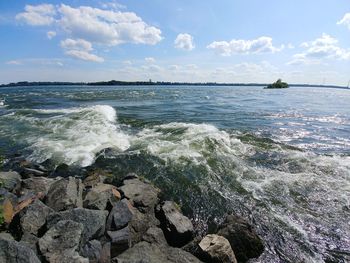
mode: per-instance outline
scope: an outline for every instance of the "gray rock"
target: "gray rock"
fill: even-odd
[[[39,248],[44,257],[50,262],[88,262],[88,260],[80,256],[77,252],[80,242],[82,234],[84,228],[83,224],[79,223],[69,220],[60,221],[49,229],[42,238],[39,239]]]
[[[106,172],[102,171],[92,171],[83,181],[84,184],[86,188],[92,188],[101,183],[104,183],[105,180],[107,176],[106,177]]]
[[[41,200],[36,199],[34,202],[20,212],[20,223],[22,230],[25,233],[29,233],[38,236],[38,232],[40,228],[44,226],[46,222],[46,220],[49,214],[54,212],[54,210],[53,210],[40,201]]]
[[[167,201],[157,206],[157,217],[161,223],[161,227],[165,234],[166,239],[170,245],[180,247],[186,244],[192,239],[194,230],[193,226],[190,220],[179,211],[175,203],[170,201]]]
[[[39,239],[38,237],[32,234],[28,233],[24,233],[21,238],[20,243],[30,248],[37,254],[39,254],[38,251],[37,246]]]
[[[202,250],[207,256],[208,260],[207,262],[220,263],[237,263],[234,253],[229,242],[226,238],[214,234],[210,234],[210,235],[205,236],[199,244],[199,246]]]
[[[11,192],[19,189],[21,180],[21,176],[16,172],[15,172],[9,171],[11,172],[0,172],[0,180],[2,183],[2,187],[6,189]]]
[[[120,194],[117,190],[115,186],[107,184],[103,184],[101,183],[99,184],[98,184],[88,192],[84,200],[84,207],[87,208],[92,209],[105,210],[106,209],[108,205],[114,206],[121,198]]]
[[[34,178],[29,178],[22,181],[22,189],[25,191],[30,191],[36,194],[42,193],[46,196],[52,184],[57,180],[44,177],[32,177]]]
[[[81,251],[81,256],[88,258],[90,263],[97,263],[100,261],[102,249],[102,245],[101,245],[100,241],[96,240],[90,240],[92,241],[88,241]]]
[[[13,236],[9,233],[4,232],[0,232],[0,239],[3,239],[9,241],[14,241],[14,240]]]
[[[124,194],[126,198],[128,198],[134,206],[138,208],[141,211],[146,212],[154,209],[155,205],[159,202],[158,195],[160,190],[148,183],[143,182],[138,179],[132,179],[128,180],[124,180],[123,183],[124,185],[119,188]]]
[[[167,245],[167,241],[166,240],[163,232],[160,228],[156,227],[150,227],[144,235],[143,234],[142,240],[149,242],[147,243],[152,243],[157,244],[161,246]]]
[[[92,239],[101,237],[104,233],[105,229],[105,224],[108,213],[108,211],[95,210],[91,210],[82,208],[76,208],[70,210],[55,213],[48,216],[47,223],[48,229],[54,225],[59,221],[64,220],[71,220],[83,224],[82,242],[82,246],[88,241]]]
[[[83,185],[80,179],[76,179],[72,177],[69,177],[68,180],[64,179],[59,180],[53,183],[50,188],[47,195],[46,202],[47,205],[56,211],[66,210],[78,207],[82,207],[82,199]]]
[[[112,209],[108,217],[106,225],[107,225],[107,230],[118,230],[126,226],[131,220],[133,216],[133,208],[127,199],[123,199],[115,204],[115,205]]]
[[[0,262],[7,263],[40,263],[40,261],[32,249],[19,243],[19,242],[8,240],[1,238],[0,239]]]
[[[127,225],[126,227],[120,230],[116,231],[107,231],[107,233],[111,240],[111,256],[114,257],[131,247],[131,234],[129,229]]]
[[[105,242],[107,243],[103,244],[101,253],[100,262],[98,263],[110,263],[111,261],[111,243],[109,242]]]
[[[240,262],[245,262],[251,258],[256,258],[260,256],[263,252],[264,248],[263,242],[254,230],[252,226],[242,218],[234,215],[228,215],[225,221],[219,228],[217,234],[224,237],[229,241],[237,260]]]

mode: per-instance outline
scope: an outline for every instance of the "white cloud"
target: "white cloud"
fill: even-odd
[[[338,59],[345,60],[350,59],[350,49],[344,49],[338,46],[338,40],[334,38],[327,34],[323,33],[321,37],[313,41],[309,42],[305,42],[301,44],[301,48],[302,47],[306,49],[304,52],[293,55],[293,60],[287,63],[288,65],[309,64],[320,64],[322,59]]]
[[[68,50],[64,53],[67,55],[71,56],[71,57],[87,61],[96,62],[102,62],[105,60],[101,57],[99,57],[86,51],[82,50]]]
[[[194,49],[195,47],[194,43],[193,42],[193,37],[189,34],[185,33],[183,34],[178,34],[174,42],[175,48],[189,51]]]
[[[128,66],[132,65],[132,61],[128,60],[126,60],[122,62],[124,65],[130,65]]]
[[[74,58],[79,59],[86,61],[97,62],[103,62],[104,60],[103,58],[93,54],[89,53],[89,52],[93,50],[92,45],[91,43],[85,40],[81,39],[73,40],[75,39],[68,39],[61,41],[61,47],[65,50],[65,54]]]
[[[112,2],[101,3],[101,7],[105,9],[113,9],[115,10],[126,9],[126,6],[117,2],[118,1],[110,1]]]
[[[155,59],[152,57],[146,57],[145,60],[147,63],[155,63]]]
[[[284,46],[278,48],[273,46],[271,37],[262,36],[257,39],[251,40],[231,40],[230,42],[224,41],[215,41],[206,47],[215,50],[219,54],[223,56],[230,56],[234,54],[239,54],[262,53],[273,53],[283,50]]]
[[[338,21],[337,23],[338,25],[342,25],[347,26],[350,31],[350,13],[346,13],[342,19],[343,20]]]
[[[55,37],[56,36],[56,32],[54,31],[48,31],[47,34],[48,39],[51,39]]]
[[[54,16],[56,13],[55,7],[53,5],[49,4],[42,4],[36,6],[30,5],[26,5],[24,9],[25,9],[25,12],[20,13],[16,15],[16,19],[22,21],[23,21],[30,25],[37,26],[41,26],[50,25],[55,21]]]
[[[22,65],[23,63],[21,61],[17,60],[10,60],[12,61],[7,61],[6,64],[11,65]]]

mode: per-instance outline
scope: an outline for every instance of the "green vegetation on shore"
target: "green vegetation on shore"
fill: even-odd
[[[283,80],[279,79],[277,81],[271,84],[270,84],[266,87],[264,88],[267,89],[281,89],[288,88],[289,86],[286,82],[282,82],[282,81]]]

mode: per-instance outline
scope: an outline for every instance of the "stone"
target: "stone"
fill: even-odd
[[[38,233],[41,228],[46,224],[46,220],[49,214],[54,212],[54,210],[53,210],[40,201],[41,200],[36,199],[34,202],[25,208],[20,212],[20,222],[21,228],[23,233],[29,233],[38,236],[39,233]]]
[[[119,192],[116,188],[115,186],[107,184],[99,183],[101,184],[98,184],[88,192],[85,198],[83,203],[85,208],[101,210],[105,210],[109,207],[113,207],[121,198],[121,196]]]
[[[84,227],[83,224],[75,222],[71,220],[64,220],[60,221],[49,229],[42,238],[39,239],[39,248],[43,256],[50,262],[87,262],[89,260],[81,258],[77,252],[81,239]]]
[[[264,250],[264,246],[262,241],[255,231],[251,225],[242,218],[235,215],[228,215],[223,224],[219,228],[217,234],[224,237],[229,241],[237,260],[240,262],[245,262],[251,258],[257,258],[262,254]]]
[[[169,201],[165,201],[164,203],[157,206],[156,216],[159,219],[166,238],[169,244],[173,246],[180,247],[191,241],[193,236],[194,230],[192,223],[188,218],[181,213],[174,202]]]
[[[14,241],[14,240],[13,236],[9,233],[5,232],[0,232],[0,239],[2,239],[10,241]]]
[[[7,263],[5,262],[14,263],[40,263],[40,261],[34,251],[28,247],[23,245],[18,242],[5,239],[4,239],[0,237],[0,262],[2,262]]]
[[[32,177],[34,178],[29,178],[22,181],[22,188],[24,191],[28,191],[28,190],[34,193],[35,194],[43,193],[44,196],[46,196],[51,186],[56,180],[54,179],[43,177]]]
[[[62,220],[71,220],[75,222],[81,223],[83,226],[82,240],[81,242],[83,246],[87,241],[103,236],[105,230],[105,226],[106,220],[108,213],[108,211],[95,210],[91,210],[82,208],[76,208],[66,211],[59,212],[49,215],[47,222],[47,227],[50,228],[58,222]]]
[[[118,230],[125,227],[131,220],[133,216],[133,208],[127,199],[123,199],[115,204],[110,213],[107,220],[107,230]]]
[[[89,174],[83,181],[84,184],[86,188],[92,188],[99,184],[104,183],[105,180],[107,176],[106,172],[97,170],[94,170],[89,173]]]
[[[159,201],[158,196],[160,190],[148,183],[143,182],[138,179],[131,179],[129,180],[124,180],[123,185],[119,189],[125,196],[125,197],[129,199],[133,205],[143,212],[146,212],[150,210],[153,210],[156,205]]]
[[[143,236],[142,239],[143,241],[147,241],[148,243],[152,243],[160,245],[160,246],[167,245],[167,241],[166,240],[163,232],[160,228],[156,227],[150,227],[147,231]]]
[[[88,258],[90,263],[97,263],[99,262],[101,257],[102,247],[101,242],[97,240],[90,240],[92,241],[88,241],[82,249],[81,252],[81,256]]]
[[[60,179],[52,184],[48,192],[46,199],[46,204],[50,207],[56,211],[60,211],[78,207],[82,207],[82,201],[83,185],[80,179],[76,179],[72,177],[69,177],[68,180],[64,179]]]
[[[110,263],[111,261],[111,243],[109,242],[105,242],[107,243],[103,244],[101,253],[100,262],[98,263]]]
[[[20,243],[30,248],[37,254],[39,254],[37,248],[37,246],[39,239],[38,237],[32,234],[28,233],[24,233],[21,238]]]
[[[199,246],[202,250],[207,256],[208,259],[207,262],[220,263],[237,263],[234,253],[228,240],[225,238],[221,236],[213,234],[212,234],[205,236],[199,244]]]
[[[107,231],[107,233],[111,240],[111,256],[114,257],[131,247],[131,234],[129,229],[127,225],[126,227],[120,230],[116,231]]]
[[[21,178],[20,174],[16,172],[11,171],[9,172],[0,172],[0,180],[2,183],[1,187],[2,187],[6,189],[11,192],[18,190],[20,187]]]

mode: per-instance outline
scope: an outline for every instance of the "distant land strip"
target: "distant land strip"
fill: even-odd
[[[77,85],[94,86],[156,86],[154,85],[161,86],[266,86],[269,84],[257,83],[227,83],[205,82],[167,82],[159,81],[155,82],[151,81],[122,81],[110,80],[112,81],[88,82],[33,82],[23,81],[14,83],[2,84],[1,83],[0,87],[19,87],[42,86],[51,86],[72,85],[79,86]],[[349,87],[343,86],[332,85],[308,84],[289,84],[290,87],[309,87],[332,88],[349,89]]]

